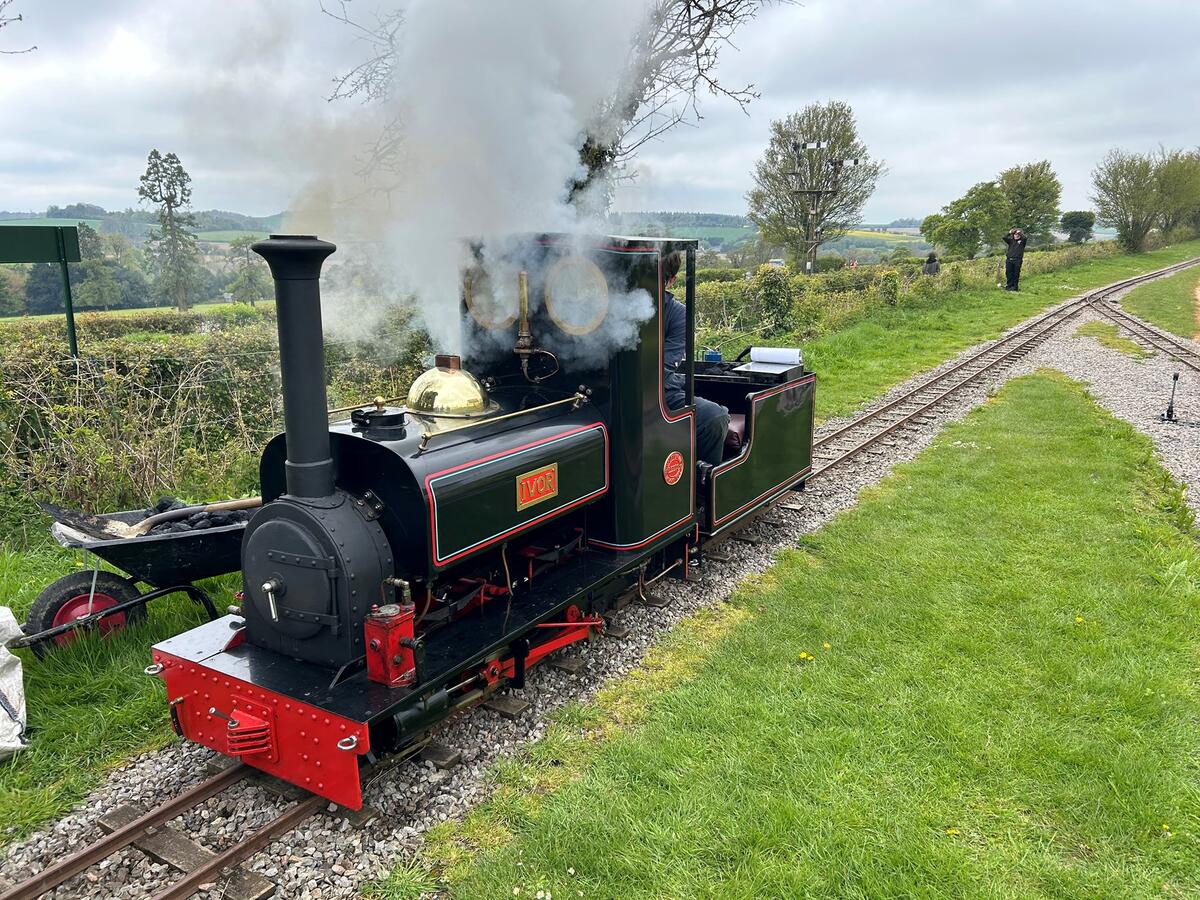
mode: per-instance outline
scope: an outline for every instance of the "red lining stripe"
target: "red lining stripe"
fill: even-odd
[[[751,419],[751,433],[749,446],[746,453],[739,456],[714,468],[712,475],[712,505],[715,514],[716,506],[716,497],[717,477],[748,460],[754,449],[754,439],[757,427],[757,414]],[[808,472],[812,468],[811,464],[736,510],[714,519],[714,525],[718,526],[725,521],[757,503],[769,495],[779,490],[782,486]],[[815,374],[809,374],[791,382],[786,383],[754,397],[752,406],[781,392],[810,383],[815,382]]]
[[[764,501],[776,493],[781,493],[786,486],[812,470],[812,464],[790,476],[786,479],[748,503],[719,520],[714,521],[719,525],[709,534],[714,534],[721,530],[724,526],[718,523],[729,519]]]
[[[601,420],[582,426],[513,448],[460,464],[425,476],[425,486],[429,502],[432,547],[434,566],[443,567],[460,558],[481,550],[547,519],[576,507],[607,492],[610,485],[610,465],[609,438],[606,426]],[[443,558],[439,556],[436,498],[431,483],[435,479],[469,468],[514,455],[538,446],[598,428],[604,437],[604,484],[602,488],[562,506],[552,509],[533,519],[518,524],[509,529],[482,542]]]

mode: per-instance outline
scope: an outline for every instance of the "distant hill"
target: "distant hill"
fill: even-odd
[[[756,226],[747,217],[716,213],[677,212],[661,211],[652,211],[612,213],[608,218],[608,227],[615,233],[665,237],[673,237],[699,240],[704,246],[720,250],[730,250],[745,241],[755,239],[758,233]]]
[[[156,225],[157,217],[153,210],[128,208],[123,211],[109,211],[97,205],[84,203],[75,203],[63,207],[51,206],[44,213],[0,211],[0,225],[24,224],[47,225],[85,222],[102,233],[118,233],[126,235],[136,242],[143,240],[148,230]],[[195,230],[202,241],[227,242],[242,233],[260,236],[273,231],[279,231],[284,216],[283,212],[264,217],[257,217],[224,210],[205,210],[193,212],[196,222]]]

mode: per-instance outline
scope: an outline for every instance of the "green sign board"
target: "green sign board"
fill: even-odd
[[[0,227],[0,263],[22,263],[77,262],[81,261],[77,226],[22,226],[12,225]]]
[[[0,226],[0,263],[58,263],[60,267],[66,316],[67,335],[70,352],[73,357],[79,357],[68,263],[81,261],[77,226]]]

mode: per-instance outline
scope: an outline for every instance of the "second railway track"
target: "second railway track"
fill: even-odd
[[[810,480],[842,465],[869,448],[910,426],[918,424],[936,408],[968,388],[979,384],[984,377],[1022,358],[1062,325],[1087,309],[1094,309],[1117,322],[1143,341],[1200,372],[1200,359],[1193,349],[1104,301],[1116,294],[1143,282],[1168,275],[1200,263],[1200,259],[1194,259],[1119,281],[1087,293],[1030,321],[882,405],[844,424],[814,441],[814,467]]]

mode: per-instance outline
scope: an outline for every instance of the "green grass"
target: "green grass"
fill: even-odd
[[[139,751],[161,746],[172,740],[161,682],[142,673],[150,658],[148,645],[201,623],[203,612],[180,595],[153,601],[148,607],[148,620],[112,638],[87,637],[39,661],[28,651],[18,651],[23,660],[31,745],[0,765],[0,843],[17,839],[45,821],[62,816],[100,782],[104,772]],[[19,621],[23,621],[33,600],[48,583],[74,570],[74,555],[54,547],[16,553],[0,546],[0,605],[12,607]],[[236,588],[229,576],[203,584],[220,605]]]
[[[77,316],[94,314],[114,316],[135,315],[151,312],[172,311],[174,307],[164,306],[159,307],[125,308],[106,311],[96,309],[76,310]],[[233,302],[216,301],[218,302],[203,302],[194,304],[189,311],[201,313],[237,308],[245,308],[246,305]],[[64,318],[65,312],[52,313],[27,316],[0,317],[0,324],[12,322],[41,319]],[[265,306],[274,307],[274,299],[258,302],[257,307],[261,309]]]
[[[373,897],[410,898],[436,876],[451,896],[473,898],[524,897],[704,897],[1192,897],[1200,895],[1200,762],[1194,749],[1200,714],[1197,674],[1200,620],[1200,551],[1180,490],[1156,464],[1149,440],[1099,410],[1078,386],[1055,374],[1017,380],[828,526],[782,556],[756,586],[674,630],[642,676],[604,691],[595,706],[568,708],[526,757],[498,768],[496,793],[462,822],[440,826],[431,833],[421,875],[411,864],[368,892]]]
[[[1020,292],[1014,294],[993,289],[955,292],[924,299],[907,300],[899,306],[874,308],[865,318],[846,328],[803,344],[806,364],[818,374],[817,401],[819,418],[847,415],[904,380],[936,366],[976,343],[994,338],[1008,328],[1050,306],[1086,290],[1200,255],[1200,242],[1191,242],[1148,253],[1101,258],[1063,271],[1022,279]]]
[[[1076,331],[1076,335],[1095,337],[1101,345],[1140,360],[1154,355],[1134,341],[1121,336],[1115,324],[1092,320],[1082,325]]]
[[[1188,268],[1170,277],[1149,282],[1136,288],[1120,300],[1122,307],[1132,313],[1175,334],[1188,338],[1200,336],[1200,302],[1195,295],[1200,287],[1200,271]]]

